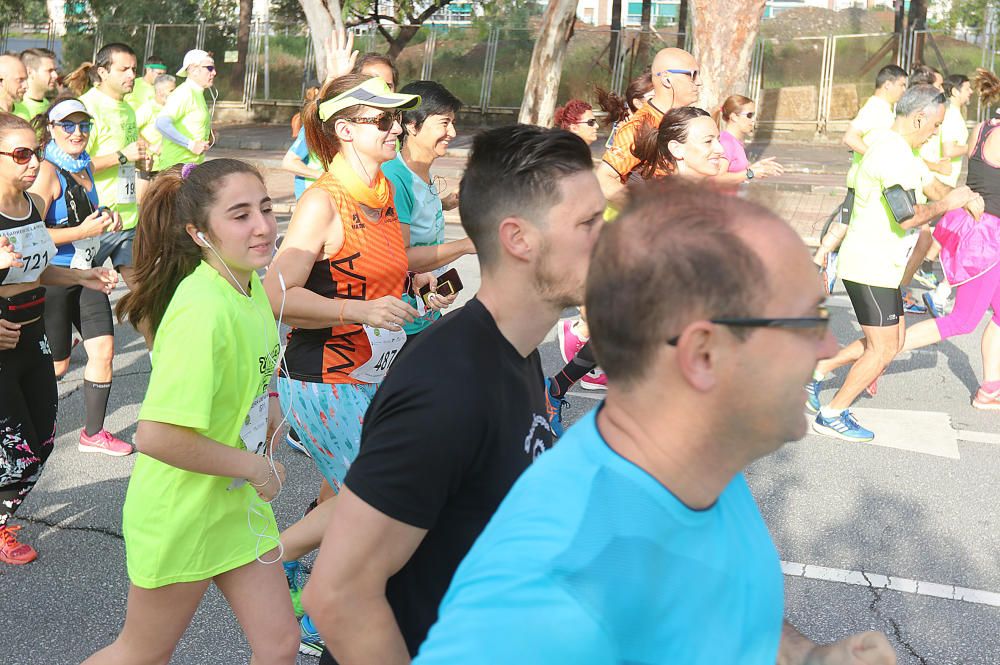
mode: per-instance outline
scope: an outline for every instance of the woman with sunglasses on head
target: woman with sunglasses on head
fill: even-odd
[[[30,191],[42,197],[45,223],[58,250],[51,264],[76,269],[91,268],[102,234],[119,230],[122,222],[118,214],[100,206],[90,158],[85,149],[91,126],[91,116],[82,103],[74,97],[65,97],[56,101],[37,126],[46,155]],[[87,364],[84,371],[83,394],[86,414],[84,427],[80,434],[78,448],[82,452],[95,452],[116,456],[130,455],[134,450],[132,445],[113,436],[104,426],[111,387],[114,350],[114,328],[110,300],[106,294],[76,287],[49,287],[46,294],[45,327],[53,357],[56,377],[61,379],[69,369],[73,328],[80,333],[87,356]]]
[[[418,106],[420,97],[393,93],[383,79],[351,74],[326,82],[318,98],[302,110],[308,146],[320,159],[326,172],[302,195],[264,284],[276,315],[283,304],[283,318],[292,328],[278,382],[282,408],[325,480],[337,492],[359,450],[362,419],[379,383],[407,339],[402,326],[413,322],[418,312],[401,298],[406,292],[437,282],[432,274],[408,275],[408,259],[393,198],[393,189],[380,168],[396,156],[396,143],[401,131],[402,110]],[[292,562],[320,545],[332,500],[326,500],[282,535],[286,562]],[[302,618],[302,651],[318,655],[322,646],[307,617]],[[429,298],[430,309],[441,309],[453,303],[454,297]]]
[[[35,485],[53,448],[58,397],[52,359],[44,328],[45,290],[41,285],[80,286],[108,293],[118,279],[114,271],[104,269],[72,270],[51,265],[57,250],[44,224],[41,212],[44,205],[40,197],[27,193],[39,174],[40,152],[35,132],[29,123],[12,114],[0,113],[0,377],[0,484],[0,563],[27,564],[38,556],[31,546],[18,541],[16,533],[21,527],[9,524],[9,520]]]
[[[589,146],[596,141],[598,124],[591,105],[579,99],[571,99],[563,106],[556,109],[554,116],[554,126],[569,131],[578,136]]]
[[[724,149],[724,153],[719,174],[713,177],[713,181],[725,189],[735,191],[738,186],[756,179],[761,179],[781,174],[785,171],[773,156],[750,164],[743,143],[754,129],[756,106],[753,100],[741,95],[731,95],[713,115],[713,120],[722,128],[720,121],[725,122],[725,129],[720,132],[719,139]]]
[[[470,238],[445,242],[444,210],[450,210],[458,206],[458,191],[443,196],[430,171],[434,161],[446,154],[449,142],[456,136],[455,117],[462,103],[442,85],[433,81],[416,81],[403,86],[401,93],[420,97],[421,105],[403,111],[401,148],[394,159],[384,164],[382,170],[393,186],[393,197],[407,254],[409,269],[415,272],[433,271],[438,277],[446,271],[450,263],[464,255],[476,253]],[[419,311],[418,318],[403,327],[410,340],[440,317],[440,311],[426,308],[422,299],[405,294],[402,299]]]

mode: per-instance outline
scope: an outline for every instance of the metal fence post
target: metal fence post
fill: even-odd
[[[424,80],[431,80],[433,69],[433,59],[436,48],[436,36],[437,32],[434,26],[431,26],[427,37],[424,44],[423,61],[422,60],[421,78]]]
[[[492,93],[492,83],[499,37],[499,28],[492,26],[489,33],[487,43],[487,50],[484,61],[483,75],[481,85],[480,104],[480,111],[481,115],[485,115],[489,107],[490,100]]]
[[[4,22],[6,23],[0,24],[0,51],[8,51],[9,23]]]
[[[155,24],[147,24],[147,30],[146,41],[144,47],[143,63],[148,61],[152,55],[153,51],[152,49],[155,32]]]
[[[96,62],[97,58],[96,58],[98,50],[100,49],[102,40],[102,29],[100,23],[96,23],[96,28],[94,34],[94,43],[93,52],[91,60]]]
[[[301,90],[301,98],[304,100],[307,82],[310,78],[310,72],[314,71],[315,63],[315,53],[314,46],[311,35],[307,34],[306,52],[303,63],[303,72]]]
[[[269,46],[270,28],[270,22],[268,18],[263,24],[264,32],[263,38],[264,46],[264,96],[265,100],[270,100],[270,50]],[[258,18],[258,31],[260,28],[261,24]]]
[[[828,35],[824,38],[823,47],[823,57],[821,66],[820,87],[820,100],[817,119],[817,134],[825,134],[829,123],[831,111],[834,81],[832,56],[835,50],[836,38],[832,35]]]
[[[206,21],[204,18],[200,18],[198,24],[198,29],[196,35],[196,43],[195,48],[203,50],[205,41],[206,31]]]

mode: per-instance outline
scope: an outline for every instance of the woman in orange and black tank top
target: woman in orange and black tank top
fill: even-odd
[[[299,199],[285,238],[263,283],[276,314],[292,327],[277,384],[282,408],[325,479],[337,491],[359,448],[362,418],[381,379],[406,340],[402,325],[413,320],[418,312],[400,298],[406,290],[435,282],[430,274],[411,275],[407,271],[407,256],[393,202],[392,184],[382,175],[381,164],[396,157],[396,139],[401,133],[401,110],[419,106],[420,97],[393,93],[382,79],[348,74],[328,82],[317,98],[302,111],[308,149],[320,158],[326,172]],[[447,307],[454,298],[437,297],[431,300],[433,308]]]

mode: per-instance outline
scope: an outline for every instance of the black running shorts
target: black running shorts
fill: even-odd
[[[83,340],[89,340],[97,337],[113,335],[114,329],[112,309],[107,295],[81,286],[55,287],[46,287],[46,303],[44,315],[45,329],[54,361],[62,361],[68,358],[72,349],[71,343],[72,329],[79,331]]]
[[[903,307],[902,292],[900,288],[890,288],[867,285],[847,280],[842,280],[848,295],[851,301],[860,325],[867,326],[885,327],[898,325],[903,320]]]

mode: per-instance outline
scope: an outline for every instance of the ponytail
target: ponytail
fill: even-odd
[[[95,75],[94,68],[94,64],[90,62],[83,62],[77,69],[64,77],[64,84],[77,96],[82,95],[92,84],[92,71]]]
[[[673,109],[664,114],[658,128],[650,127],[643,127],[637,136],[633,149],[633,155],[641,161],[637,167],[640,171],[640,175],[645,179],[653,178],[659,172],[665,171],[671,174],[677,170],[677,158],[670,152],[669,145],[672,142],[686,143],[688,136],[688,124],[697,117],[711,117],[708,113],[700,108],[688,106]]]
[[[355,117],[361,111],[362,105],[354,105],[338,111],[325,121],[319,118],[319,105],[360,84],[372,77],[359,74],[349,74],[327,81],[316,98],[306,103],[301,112],[302,121],[306,136],[307,148],[320,159],[324,170],[328,169],[330,164],[341,148],[340,141],[336,134],[334,127],[337,119]]]
[[[980,97],[983,102],[988,106],[994,106],[1000,99],[1000,79],[991,71],[978,67],[972,81],[973,87]]]
[[[621,97],[600,87],[595,87],[595,93],[598,103],[601,108],[607,115],[607,119],[610,126],[623,121],[628,118],[631,112],[627,102]]]
[[[203,257],[203,251],[189,236],[185,227],[190,222],[200,231],[210,235],[208,212],[225,177],[238,173],[254,174],[263,183],[261,175],[253,166],[236,159],[214,159],[197,166],[177,164],[159,174],[152,182],[139,207],[139,222],[136,228],[134,254],[135,285],[118,303],[116,310],[119,321],[127,320],[137,329],[149,331],[150,338],[154,337],[179,283],[197,268]],[[186,177],[181,174],[186,166],[189,171]]]

